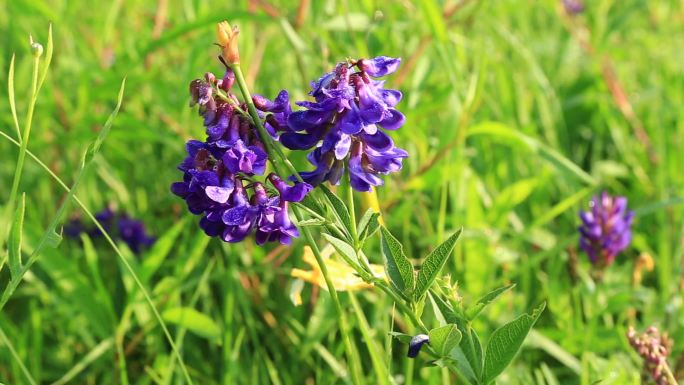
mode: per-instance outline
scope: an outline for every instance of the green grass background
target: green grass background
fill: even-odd
[[[302,18],[296,1],[125,1],[7,0],[0,2],[1,130],[16,139],[6,88],[10,58],[16,53],[14,82],[19,120],[25,124],[32,72],[28,35],[45,45],[50,21],[54,31],[54,58],[39,98],[28,148],[68,184],[74,180],[84,148],[94,140],[115,105],[122,78],[127,78],[122,110],[76,194],[92,212],[110,202],[144,221],[160,241],[139,257],[120,247],[161,311],[195,384],[349,384],[335,312],[325,292],[305,285],[303,306],[295,307],[289,298],[291,267],[303,268],[301,241],[290,248],[256,247],[251,240],[234,246],[204,237],[181,200],[169,193],[169,185],[182,177],[175,167],[184,158],[184,140],[203,137],[202,121],[189,106],[188,83],[208,71],[220,74],[213,24],[225,18],[239,25],[242,60],[252,91],[270,97],[286,87],[297,100],[306,97],[309,82],[346,57],[399,56],[405,69],[388,79],[388,86],[401,88],[407,124],[393,135],[397,144],[411,152],[402,171],[387,178],[379,193],[386,223],[416,261],[462,225],[465,231],[445,272],[458,287],[466,302],[510,281],[518,286],[490,309],[476,326],[483,337],[503,323],[547,300],[548,306],[521,353],[497,384],[639,384],[640,362],[624,338],[627,325],[658,325],[677,342],[672,361],[677,361],[684,343],[683,287],[684,231],[684,5],[681,1],[589,0],[586,12],[572,21],[556,0],[388,1],[312,0]],[[82,243],[66,239],[58,247],[45,249],[0,314],[0,382],[7,384],[178,384],[186,382],[157,321],[114,250],[101,240]],[[391,331],[413,332],[401,318],[392,316],[392,302],[378,291],[354,292],[363,313],[355,312],[349,294],[341,293],[367,384],[384,383],[370,362],[369,348],[377,350],[396,384],[457,384],[456,380],[421,357],[414,361],[405,358],[405,346],[387,335]],[[588,260],[577,248],[577,211],[600,190],[627,196],[636,214],[633,244],[599,282],[592,280]],[[19,190],[27,193],[23,253],[29,254],[67,194],[33,159],[27,159]],[[7,202],[19,148],[0,137],[0,197]],[[612,95],[605,68],[611,66],[635,113],[627,119]],[[639,254],[649,253],[656,265],[638,284],[632,283],[632,272]],[[377,264],[381,259],[376,239],[366,252]],[[361,335],[366,321],[376,346],[369,346]],[[198,312],[177,322],[179,308],[193,308]],[[0,290],[6,286],[10,275],[6,265],[0,273]],[[642,124],[651,146],[634,132]],[[592,45],[590,51],[582,49],[577,36]],[[84,215],[72,203],[68,215]],[[7,229],[12,217],[2,217]],[[293,156],[305,168],[301,155]]]

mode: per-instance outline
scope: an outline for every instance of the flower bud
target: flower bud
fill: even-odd
[[[218,43],[222,48],[222,57],[229,64],[239,64],[240,60],[239,55],[237,35],[238,37],[239,31],[237,26],[231,27],[227,21],[224,21],[217,24],[217,35]]]
[[[418,334],[411,338],[409,345],[409,349],[407,355],[410,358],[416,358],[421,349],[424,344],[429,343],[429,336],[424,334]]]
[[[37,58],[41,56],[42,55],[44,50],[42,45],[39,43],[35,42],[31,44],[31,51],[35,58],[36,57]]]

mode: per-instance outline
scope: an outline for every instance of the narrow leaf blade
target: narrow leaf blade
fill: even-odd
[[[334,212],[336,216],[339,220],[340,224],[347,234],[351,234],[350,230],[352,226],[351,218],[347,207],[341,199],[324,185],[317,186],[322,190],[330,202],[332,206]]]
[[[432,251],[425,259],[421,269],[418,274],[414,296],[414,300],[418,301],[427,291],[438,275],[448,259],[463,229],[460,229],[444,242]]]
[[[356,260],[357,260],[357,256],[354,248],[345,241],[337,238],[328,234],[322,234],[326,239],[334,248],[340,256],[342,256],[349,265],[355,266],[357,265]]]
[[[221,331],[218,325],[208,316],[190,307],[177,307],[175,308],[167,309],[162,314],[162,319],[169,323],[175,324],[184,328],[199,336],[212,340],[219,340],[221,335]]]
[[[16,279],[20,278],[22,269],[21,254],[22,234],[24,222],[25,208],[25,193],[21,196],[20,204],[16,210],[9,236],[8,245],[8,262],[12,279]]]
[[[466,315],[469,320],[473,320],[484,308],[495,300],[500,296],[514,287],[515,287],[515,284],[510,284],[491,291],[479,299],[476,304],[466,310]]]

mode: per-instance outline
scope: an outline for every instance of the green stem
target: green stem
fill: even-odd
[[[348,324],[335,288],[328,272],[327,267],[318,247],[311,233],[305,225],[300,230],[303,234],[315,257],[325,281],[336,312],[340,323],[340,330],[350,368],[353,383],[357,385],[361,383],[359,368],[356,362],[349,332]],[[273,144],[271,137],[264,127],[254,104],[239,64],[231,64],[230,67],[234,73],[238,86],[242,93],[246,105],[269,156],[269,159],[278,174],[285,175],[282,168],[284,164],[287,169],[300,181],[302,180],[296,170],[283,154],[278,147]],[[301,221],[303,216],[298,206],[294,205],[292,207],[297,221]]]
[[[353,193],[353,189],[351,183],[351,174],[349,171],[348,175],[349,175],[346,198],[347,198],[347,204],[351,220],[351,235],[354,242],[354,250],[358,253],[359,245],[359,241],[357,231],[357,226],[355,216],[354,198]]]
[[[406,304],[403,299],[398,296],[384,281],[377,281],[373,283],[386,293],[393,299],[395,303],[404,314],[410,318],[415,327],[419,328],[422,333],[427,333],[428,330],[420,319]]]
[[[23,132],[20,140],[21,146],[20,146],[18,158],[11,189],[9,200],[7,206],[7,213],[13,212],[13,208],[18,194],[18,190],[26,155],[35,107],[37,99],[38,81],[39,57],[34,57],[33,67],[32,86],[31,96]],[[0,244],[4,241],[4,237],[1,237]]]

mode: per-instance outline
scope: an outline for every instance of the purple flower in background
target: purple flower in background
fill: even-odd
[[[255,182],[245,185],[244,181],[252,181],[254,175],[262,175],[265,171],[268,158],[265,148],[250,117],[242,114],[248,107],[229,92],[235,80],[234,74],[228,69],[223,79],[218,79],[211,73],[206,74],[203,80],[194,80],[190,86],[192,105],[199,104],[199,113],[204,119],[207,137],[205,141],[189,140],[186,145],[187,158],[177,167],[183,174],[183,181],[171,184],[171,192],[184,199],[190,212],[202,216],[199,225],[208,236],[220,237],[224,242],[238,243],[254,232],[258,245],[271,240],[289,245],[291,238],[300,235],[289,219],[287,202],[300,202],[313,187],[307,183],[297,183],[291,186],[272,173],[268,178],[278,192],[270,195],[262,183]],[[287,92],[283,91],[273,102],[259,96],[254,96],[254,102],[265,114],[266,127],[272,135],[286,127],[287,117],[291,111]]]
[[[142,221],[131,218],[125,213],[119,213],[114,210],[110,204],[106,208],[94,215],[96,219],[107,233],[114,239],[122,239],[134,253],[139,254],[143,249],[153,245],[157,238],[149,236]],[[68,237],[75,238],[80,237],[81,233],[86,233],[92,238],[99,238],[103,236],[101,231],[96,227],[86,227],[82,222],[80,218],[72,218],[64,228],[64,232]]]
[[[562,0],[563,5],[567,13],[571,15],[575,15],[579,14],[583,12],[585,8],[584,3],[580,0]]]
[[[393,73],[399,67],[400,59],[381,56],[375,58],[339,63],[333,71],[326,74],[312,84],[311,95],[316,101],[300,101],[295,103],[304,110],[290,112],[287,106],[287,93],[283,90],[273,103],[260,96],[255,96],[255,105],[262,111],[272,113],[267,118],[271,132],[278,135],[278,139],[285,147],[296,150],[315,149],[307,155],[310,163],[315,166],[314,170],[300,173],[303,180],[314,186],[326,181],[337,185],[345,172],[345,165],[349,169],[352,186],[359,191],[369,191],[374,186],[382,185],[383,181],[379,176],[401,170],[403,158],[408,156],[407,152],[396,147],[386,131],[399,129],[405,121],[404,115],[394,108],[401,99],[401,91],[384,89],[384,82],[372,79]]]
[[[142,248],[151,246],[155,242],[155,238],[149,236],[146,231],[144,225],[141,221],[130,218],[125,214],[122,214],[118,221],[118,230],[120,238],[125,242],[132,251],[136,254],[140,252]]]
[[[631,228],[633,220],[633,212],[627,209],[627,199],[623,197],[613,197],[604,192],[598,197],[593,197],[590,206],[590,210],[579,214],[582,224],[579,228],[580,236],[580,246],[588,255],[592,264],[600,268],[604,268],[612,263],[617,255],[628,246],[631,240]]]

